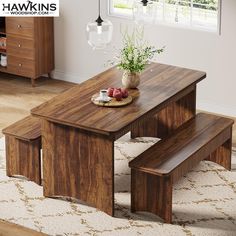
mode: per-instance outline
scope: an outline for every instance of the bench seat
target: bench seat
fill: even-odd
[[[177,129],[171,136],[158,142],[142,153],[136,158],[129,163],[131,170],[131,209],[133,212],[138,211],[148,211],[158,215],[167,223],[171,223],[172,217],[172,185],[199,163],[201,160],[207,160],[215,162],[229,170],[231,169],[232,130],[233,120],[213,115],[203,113],[199,113],[193,118]]]
[[[41,157],[40,153],[41,147],[41,127],[39,119],[31,116],[29,116],[13,124],[6,128],[2,131],[5,136],[6,150],[6,162],[7,176],[23,176],[36,183],[41,185]]]

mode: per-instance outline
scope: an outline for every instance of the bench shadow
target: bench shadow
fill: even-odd
[[[221,217],[217,217],[213,214],[207,214],[201,213],[203,214],[187,213],[178,211],[174,211],[172,217],[172,225],[175,226],[193,226],[198,228],[207,229],[211,229],[228,231],[232,232],[232,231],[236,232],[236,228],[235,219],[228,217],[225,216]],[[169,225],[166,223],[164,223],[162,219],[154,214],[147,212],[139,212],[131,213],[128,205],[123,205],[119,204],[118,208],[122,208],[120,209],[116,209],[115,213],[115,217],[117,218],[124,219],[131,218],[129,219],[150,223],[156,223]],[[184,215],[184,219],[179,219],[178,220],[177,215],[181,214]],[[221,222],[223,223],[219,223],[219,221]],[[187,219],[189,220],[184,220]]]
[[[116,193],[125,192],[129,192],[132,190],[130,189],[131,183],[131,175],[129,174],[125,175],[123,175],[116,177],[115,178],[115,188],[114,192]]]

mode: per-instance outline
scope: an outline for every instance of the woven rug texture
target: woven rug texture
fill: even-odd
[[[127,163],[153,144],[159,140],[152,138],[139,138],[132,140],[127,135],[115,143],[115,217],[111,217],[104,213],[92,207],[87,206],[75,201],[71,202],[59,199],[54,199],[44,198],[42,187],[24,179],[6,177],[5,147],[4,138],[0,138],[0,218],[6,221],[11,222],[51,235],[60,235],[73,236],[77,235],[108,236],[112,235],[117,236],[125,235],[130,236],[136,235],[155,236],[208,236],[236,236],[236,153],[233,151],[233,156],[232,171],[228,171],[216,164],[204,161],[197,166],[178,182],[174,185],[173,196],[173,224],[164,224],[160,218],[152,214],[140,212],[134,214],[130,212],[130,170]]]

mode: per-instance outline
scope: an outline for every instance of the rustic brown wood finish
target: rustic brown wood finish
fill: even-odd
[[[88,131],[83,131],[75,128],[53,123],[48,121],[43,121],[42,130],[43,135],[42,139],[44,155],[43,163],[44,183],[44,196],[68,196],[79,199],[88,203],[113,216],[114,203],[113,201],[114,195],[113,183],[114,169],[113,163],[114,147],[114,143],[107,137],[92,133]],[[52,152],[51,147],[55,147]]]
[[[32,110],[33,115],[39,117],[43,120],[43,126],[42,135],[43,139],[45,192],[46,196],[64,195],[78,198],[112,215],[114,215],[114,141],[126,133],[130,131],[136,132],[135,129],[140,129],[140,124],[149,120],[154,124],[153,119],[160,111],[166,113],[163,109],[169,106],[175,106],[174,111],[179,110],[175,116],[171,108],[172,116],[169,118],[177,121],[176,125],[164,128],[162,124],[163,130],[161,136],[176,128],[183,122],[193,116],[195,112],[195,104],[196,84],[206,77],[206,73],[162,64],[151,63],[141,75],[141,84],[138,90],[129,90],[134,99],[133,103],[126,107],[118,108],[107,108],[95,106],[91,101],[91,97],[101,89],[112,87],[121,87],[121,80],[122,72],[114,68],[108,70],[52,99],[52,100]],[[162,123],[165,117],[166,115],[162,115]],[[171,120],[168,120],[168,124],[171,124]],[[158,136],[157,130],[154,136]]]
[[[40,119],[31,116],[27,116],[27,117],[9,126],[2,130],[2,132],[6,135],[14,136],[14,137],[27,141],[31,141],[36,139],[40,137],[41,135],[41,130]]]
[[[158,177],[135,169],[131,169],[131,212],[141,211],[145,211],[153,213],[161,217],[166,223],[171,223],[172,217],[172,184],[173,184],[171,176]]]
[[[155,115],[148,119],[144,120],[137,125],[132,127],[131,134],[131,138],[142,137],[154,137],[163,138],[165,137],[181,125],[187,121],[191,118],[195,116],[196,112],[196,86],[191,86],[186,89],[180,92],[179,95],[181,98],[176,101],[177,97],[170,99],[169,105],[165,108],[164,108],[159,112]]]
[[[6,17],[6,26],[7,48],[7,59],[8,63],[7,68],[0,67],[0,71],[14,74],[31,78],[32,85],[35,86],[35,79],[41,76],[41,75],[50,73],[54,68],[54,44],[53,21],[53,17]]]
[[[139,90],[130,90],[130,95],[134,96],[134,102],[128,106],[121,108],[111,108],[97,107],[91,103],[91,99],[92,95],[101,89],[112,87],[122,87],[121,82],[122,72],[114,68],[106,71],[58,96],[52,100],[32,110],[32,114],[49,119],[56,122],[87,130],[91,130],[95,132],[107,135],[110,135],[121,131],[132,123],[154,115],[169,105],[171,101],[177,101],[187,94],[182,92],[186,89],[190,88],[189,93],[193,91],[197,83],[206,77],[206,74],[203,72],[182,68],[161,64],[152,63],[143,73],[141,76],[141,85],[139,86]]]
[[[5,139],[6,145],[6,167],[8,176],[25,176],[30,180],[40,185],[41,183],[41,157],[40,153],[41,147],[41,129],[40,120],[36,118],[30,116],[4,129],[3,132],[7,138]]]
[[[212,153],[206,158],[206,160],[214,162],[222,166],[228,170],[231,170],[231,158],[226,158],[230,156],[231,156],[232,150],[232,130],[230,131],[231,135],[231,138],[224,143],[224,144],[219,147]]]
[[[230,170],[231,166],[232,124],[233,125],[233,120],[212,115],[201,113],[194,118],[188,121],[175,131],[167,138],[162,140],[148,149],[128,164],[132,168],[131,187],[131,211],[148,211],[158,215],[166,222],[171,224],[172,212],[172,188],[174,183],[201,161],[205,159],[215,162]]]

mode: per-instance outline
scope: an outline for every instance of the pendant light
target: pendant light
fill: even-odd
[[[154,23],[156,18],[156,4],[154,1],[148,0],[136,0],[134,3],[133,10],[133,14],[135,22],[139,24],[152,23]]]
[[[112,23],[108,20],[103,20],[101,17],[100,0],[98,0],[98,5],[99,15],[97,19],[93,22],[88,23],[86,28],[88,44],[95,49],[103,49],[111,42],[112,38],[113,27]]]

